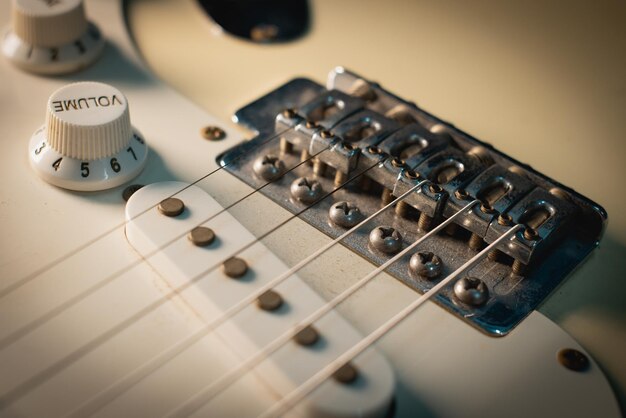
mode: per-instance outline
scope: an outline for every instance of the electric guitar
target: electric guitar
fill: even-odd
[[[502,111],[500,123],[493,122],[498,100],[523,110],[519,97],[533,98],[514,83],[509,95],[486,87],[483,107],[471,106],[442,79],[465,86],[477,71],[457,72],[462,49],[429,54],[443,61],[436,66],[419,65],[437,43],[423,42],[420,54],[409,53],[399,40],[437,31],[449,18],[464,32],[471,25],[434,6],[407,5],[404,12],[377,9],[382,17],[359,3],[312,3],[313,23],[303,38],[283,45],[257,45],[221,32],[194,1],[178,2],[88,2],[84,36],[62,48],[21,44],[16,22],[4,37],[1,90],[3,154],[0,216],[3,232],[0,266],[0,411],[2,416],[588,416],[620,416],[620,408],[601,367],[583,347],[536,308],[596,244],[606,219],[602,207],[539,172],[547,174],[619,212],[620,202],[597,192],[566,165],[555,162],[556,150],[574,147],[564,138],[537,131],[527,117],[516,127],[512,113]],[[513,207],[535,192],[564,218],[539,214],[518,227],[514,211],[495,211],[509,192],[472,183],[487,167],[525,192],[507,205]],[[567,282],[598,282],[597,269],[614,278],[620,246],[621,219],[609,228],[605,246]],[[502,49],[491,36],[469,31],[467,43],[482,39],[471,64]],[[541,309],[556,316],[570,291],[566,283]],[[416,148],[387,146],[410,130],[429,145]],[[73,145],[66,133],[80,128],[96,139],[94,147]],[[495,150],[434,116],[442,116],[481,138],[492,138]],[[35,75],[31,71],[52,73],[72,65],[80,71],[58,77]],[[613,165],[601,183],[618,184],[621,167]],[[620,154],[620,143],[612,150],[594,146],[598,159]],[[621,322],[613,333],[616,351],[624,344]],[[594,338],[562,319],[581,340]],[[10,4],[1,5],[0,16],[10,21]],[[438,153],[447,153],[444,165],[433,163]],[[95,114],[88,124],[72,115]],[[448,189],[466,173],[463,188]],[[443,47],[457,43],[439,34]],[[596,352],[612,360],[609,348]],[[619,371],[607,370],[620,385]],[[232,114],[246,130],[228,121]],[[120,145],[109,141],[122,131]],[[610,309],[622,309],[619,296]],[[471,232],[481,225],[486,234]]]

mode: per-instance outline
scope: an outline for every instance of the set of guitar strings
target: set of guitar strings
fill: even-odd
[[[188,337],[142,364],[72,412],[70,416],[86,416],[94,413],[121,394],[128,388],[137,383],[227,321],[266,292],[286,280],[328,250],[388,209],[419,189],[423,182],[416,185],[365,219],[232,306]],[[195,395],[174,411],[170,412],[169,416],[186,416],[197,410],[240,378],[300,332],[337,306],[406,254],[442,230],[480,202],[475,199],[430,231],[292,327],[252,356]],[[279,416],[295,405],[344,365],[377,341],[406,317],[456,278],[482,261],[492,249],[512,236],[523,227],[517,224],[428,291],[290,393],[260,416],[266,417]],[[1,396],[1,405],[7,406],[19,399],[104,342],[168,301],[174,295],[180,292],[222,264],[223,260],[185,283],[172,290],[121,323]],[[0,350],[4,349],[84,298],[151,257],[185,235],[183,234],[168,242],[164,246],[108,276],[69,301],[60,305],[0,340]],[[123,223],[107,231],[68,254],[30,275],[14,283],[0,292],[2,298],[126,225]],[[375,164],[357,173],[309,205],[238,249],[227,258],[232,257],[251,247],[318,203],[344,187],[378,164]],[[272,182],[268,182],[238,199],[204,220],[201,224],[208,222],[242,202]],[[282,176],[311,161],[326,148],[284,171]],[[191,183],[197,184],[223,169],[227,165],[223,165]],[[262,145],[279,138],[285,132],[280,132],[264,141]],[[140,213],[137,217],[155,209],[156,205]],[[171,196],[175,196],[185,190],[187,186]]]

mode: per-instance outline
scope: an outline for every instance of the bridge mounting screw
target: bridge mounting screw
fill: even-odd
[[[378,226],[371,231],[369,237],[370,243],[374,249],[387,254],[393,254],[398,252],[402,247],[402,236],[395,228],[384,226]]]
[[[487,285],[480,279],[473,277],[464,277],[456,282],[454,288],[454,292],[457,298],[468,305],[479,306],[485,303],[489,297],[489,293]]]
[[[362,216],[360,210],[353,202],[341,201],[333,204],[329,210],[329,219],[335,224],[342,227],[350,228],[356,225],[361,220]]]
[[[415,253],[410,259],[409,264],[409,268],[411,272],[421,277],[429,279],[433,279],[439,276],[442,270],[442,261],[440,257],[431,252],[425,251]]]
[[[285,169],[285,165],[282,160],[277,157],[273,155],[265,155],[256,159],[253,165],[253,169],[256,175],[264,180],[269,181],[273,181],[282,175]]]
[[[226,137],[226,132],[221,128],[217,126],[210,125],[205,127],[201,129],[201,134],[203,138],[212,141],[221,140]]]
[[[290,189],[292,196],[299,201],[303,203],[311,203],[315,201],[320,198],[323,192],[322,186],[320,182],[314,179],[310,179],[305,177],[300,177],[292,182]]]

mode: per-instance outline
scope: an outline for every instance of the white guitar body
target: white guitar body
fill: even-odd
[[[150,149],[146,168],[132,183],[147,184],[170,181],[191,183],[217,168],[215,157],[244,139],[232,123],[213,117],[148,73],[128,35],[121,5],[112,1],[88,1],[88,12],[108,40],[104,55],[94,66],[68,77],[46,78],[22,72],[3,59],[0,63],[0,139],[2,143],[0,220],[2,227],[0,254],[0,415],[10,417],[104,416],[155,417],[181,411],[180,406],[306,314],[305,299],[313,305],[338,294],[375,267],[338,244],[298,274],[298,285],[291,284],[294,310],[285,313],[273,330],[256,310],[243,311],[217,333],[212,333],[170,360],[133,380],[128,378],[148,362],[210,322],[225,306],[229,290],[210,283],[224,279],[218,272],[172,295],[186,273],[191,277],[197,261],[182,262],[165,252],[150,260],[148,253],[159,248],[158,225],[124,227],[126,210],[132,213],[149,192],[165,198],[171,184],[137,192],[127,207],[121,195],[124,185],[105,192],[73,192],[54,187],[39,179],[29,167],[28,140],[43,122],[45,104],[51,92],[72,81],[95,80],[115,85],[128,97],[133,125],[141,131]],[[619,407],[604,374],[592,358],[588,371],[576,372],[559,365],[556,352],[566,347],[586,351],[564,331],[537,311],[532,313],[511,334],[501,338],[488,337],[432,303],[426,303],[354,362],[370,384],[353,388],[328,380],[288,416],[381,416],[395,397],[395,417],[432,416],[519,416],[620,417]],[[419,296],[391,276],[383,274],[318,323],[320,331],[329,338],[328,351],[312,357],[301,354],[306,349],[293,345],[213,400],[189,411],[201,416],[257,416],[304,380],[287,355],[302,355],[301,366],[333,358]],[[237,284],[237,296],[285,270],[329,242],[330,238],[296,218],[265,239],[248,261],[256,276],[249,284]],[[227,221],[234,244],[245,244],[246,237],[262,234],[287,216],[287,212],[257,193],[229,211]],[[250,188],[223,170],[196,183],[195,196],[209,205],[226,206],[250,192]],[[200,136],[201,127],[217,124],[227,132],[225,141],[207,141]],[[164,302],[144,316],[136,316],[144,307],[164,298]],[[0,4],[1,21],[8,21],[10,4]],[[260,80],[257,93],[275,86]],[[113,280],[107,279],[130,264],[135,265]]]

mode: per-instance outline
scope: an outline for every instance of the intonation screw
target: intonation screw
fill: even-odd
[[[253,165],[253,169],[256,175],[264,180],[269,181],[273,181],[280,177],[280,175],[284,172],[285,166],[282,160],[277,157],[273,155],[266,155],[260,157],[256,159]]]
[[[318,128],[319,126],[317,123],[317,122],[310,120],[306,120],[305,125],[306,128],[311,129]]]
[[[394,198],[392,192],[392,190],[385,187],[384,187],[382,191],[381,197],[382,205],[384,206],[389,204]]]
[[[431,252],[417,252],[410,258],[409,267],[411,272],[421,277],[429,279],[433,279],[439,276],[442,270],[442,262],[440,257]]]
[[[466,277],[457,281],[454,287],[454,291],[457,298],[468,305],[479,306],[485,303],[489,297],[489,292],[485,283],[480,279],[473,277]]]
[[[513,262],[511,267],[514,274],[522,276],[523,275],[524,275],[527,269],[527,265],[522,262],[522,261],[515,259]]]
[[[417,226],[419,231],[425,232],[429,231],[432,225],[433,218],[425,213],[423,212],[422,212],[419,217]]]
[[[329,219],[335,224],[342,227],[350,228],[358,224],[362,217],[362,214],[356,205],[350,202],[344,201],[333,203],[329,210]]]
[[[318,180],[311,179],[304,177],[300,177],[292,182],[290,189],[292,196],[296,199],[304,203],[311,203],[315,201],[320,198],[323,192],[322,187]]]
[[[402,247],[402,238],[400,233],[395,229],[391,227],[380,226],[375,228],[370,232],[369,239],[371,245],[375,249],[386,254],[393,254],[398,252]]]
[[[215,126],[206,126],[201,130],[201,134],[204,139],[211,140],[211,141],[225,139],[226,135],[225,131],[219,127]]]
[[[484,242],[483,238],[479,235],[475,233],[472,233],[469,240],[468,244],[471,249],[476,251],[480,250],[483,246]]]
[[[319,177],[323,177],[326,171],[327,165],[322,161],[318,158],[316,157],[314,160],[313,167],[313,171],[315,175]]]

